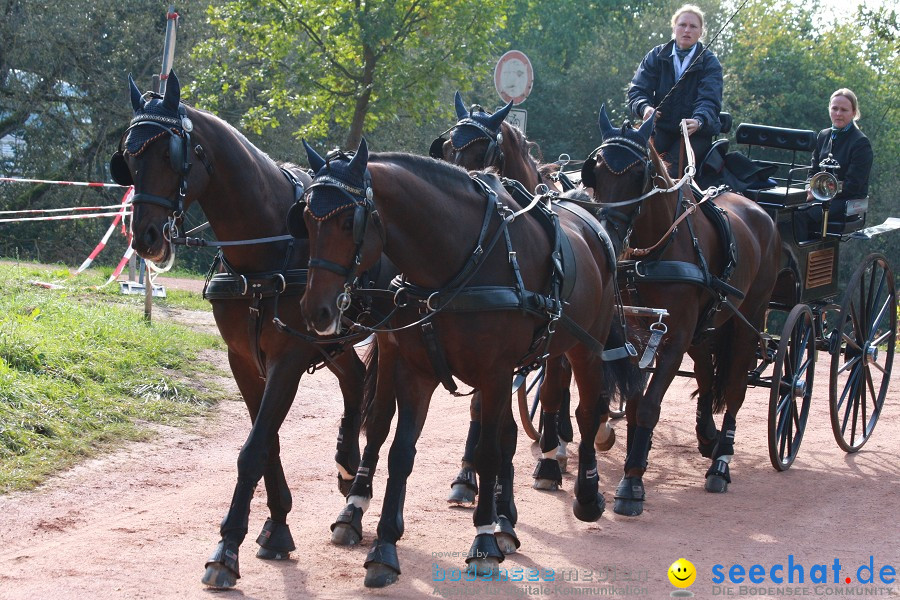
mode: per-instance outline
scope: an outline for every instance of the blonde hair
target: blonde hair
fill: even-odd
[[[845,98],[849,101],[854,112],[853,120],[856,121],[860,119],[861,115],[859,108],[858,100],[856,94],[848,88],[840,88],[831,95],[829,102],[836,97],[840,96]]]
[[[690,13],[695,14],[699,18],[701,29],[704,27],[704,15],[702,11],[698,6],[691,4],[685,4],[675,12],[671,19],[671,26],[674,28],[679,17],[685,13]]]

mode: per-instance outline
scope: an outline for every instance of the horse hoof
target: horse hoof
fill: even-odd
[[[494,535],[499,546],[504,555],[509,555],[515,553],[517,549],[515,538],[507,533],[501,532],[495,532]]]
[[[563,473],[567,472],[568,457],[566,452],[556,454],[556,459],[560,467],[560,469]]]
[[[601,425],[601,431],[605,426],[608,432],[606,437],[603,441],[599,440],[599,431],[596,439],[595,437],[595,449],[600,452],[607,452],[614,447],[616,440],[616,436],[615,429],[606,424]]]
[[[614,513],[625,516],[637,516],[642,514],[644,502],[641,500],[617,498],[614,504]]]
[[[475,491],[466,485],[459,483],[454,483],[451,487],[451,491],[447,498],[447,502],[453,505],[465,507],[470,507],[474,506],[476,499]]]
[[[366,569],[366,574],[364,582],[365,587],[372,588],[383,588],[396,582],[399,577],[399,573],[395,570],[388,566],[380,563],[372,563]]]
[[[705,488],[707,492],[714,493],[723,493],[727,492],[728,484],[727,480],[721,476],[711,475],[706,478]]]
[[[230,589],[236,586],[237,577],[235,573],[220,563],[211,563],[206,568],[204,575],[201,580],[204,585],[216,589]]]
[[[340,524],[336,524],[332,531],[331,542],[336,545],[343,546],[353,546],[357,544],[361,541],[361,537],[354,528],[348,525]]]
[[[594,522],[600,519],[605,508],[605,498],[599,493],[594,501],[586,503],[581,503],[576,498],[573,502],[573,511],[576,518],[584,522]]]
[[[556,480],[546,479],[535,479],[533,483],[533,489],[547,491],[558,491],[560,488],[558,483]]]
[[[265,560],[273,560],[277,561],[286,560],[290,558],[290,552],[281,550],[273,550],[261,547],[257,550],[256,557]]]
[[[499,559],[491,557],[485,557],[483,558],[475,558],[468,562],[467,572],[479,576],[488,576],[499,573]]]

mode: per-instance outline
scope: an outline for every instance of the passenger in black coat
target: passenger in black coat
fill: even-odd
[[[868,182],[873,160],[873,151],[869,139],[858,127],[856,122],[860,116],[857,97],[850,89],[842,88],[833,93],[829,102],[829,112],[832,123],[832,127],[823,130],[818,134],[816,148],[813,152],[811,174],[813,175],[821,170],[820,163],[830,155],[841,166],[834,173],[842,185],[842,189],[831,202],[829,213],[830,218],[844,219],[846,212],[847,200],[867,198],[868,192]],[[808,199],[812,201],[812,193],[808,192]]]
[[[653,139],[655,149],[671,164],[670,175],[681,176],[676,172],[680,155],[681,121],[686,120],[696,165],[704,158],[721,127],[719,116],[722,106],[723,82],[722,67],[717,57],[699,42],[703,29],[703,13],[697,6],[684,5],[672,17],[673,39],[653,49],[644,57],[633,78],[627,92],[629,111],[640,119],[646,120],[657,110]]]

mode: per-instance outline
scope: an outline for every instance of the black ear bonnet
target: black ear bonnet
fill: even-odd
[[[170,72],[165,96],[151,92],[141,95],[130,76],[131,95],[134,112],[134,116],[120,143],[119,148],[110,161],[110,170],[112,178],[121,185],[133,185],[133,179],[124,157],[126,153],[136,157],[147,149],[156,139],[165,134],[169,134],[169,156],[171,169],[182,177],[186,177],[191,167],[189,158],[190,148],[190,133],[193,129],[193,124],[187,116],[185,107],[180,101],[180,87],[176,76]]]
[[[453,148],[459,152],[478,140],[487,140],[488,144],[483,163],[484,167],[496,166],[501,168],[504,157],[501,148],[503,141],[501,130],[502,124],[512,106],[512,101],[494,113],[487,113],[480,105],[474,105],[468,109],[464,105],[458,90],[455,95],[455,102],[458,119],[456,124],[450,131],[449,139]],[[443,135],[433,141],[428,154],[434,158],[443,159],[443,144],[448,138]]]

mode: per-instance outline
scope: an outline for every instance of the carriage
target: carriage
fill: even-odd
[[[897,336],[897,301],[894,276],[890,264],[881,253],[871,253],[860,262],[843,285],[840,273],[840,250],[844,242],[867,240],[900,227],[900,219],[890,218],[881,225],[866,228],[867,200],[849,201],[846,218],[828,220],[828,199],[807,203],[809,156],[816,144],[816,131],[741,123],[735,131],[735,141],[745,149],[744,154],[769,184],[741,192],[764,208],[776,225],[783,243],[777,279],[770,301],[767,329],[753,369],[749,373],[748,386],[769,387],[768,424],[768,447],[771,464],[778,471],[788,470],[798,453],[807,421],[815,380],[815,366],[821,352],[827,352],[830,361],[828,392],[832,428],[837,444],[848,453],[857,452],[871,436],[887,395]],[[538,440],[542,423],[535,419],[541,372],[515,383],[520,416],[527,436]],[[698,180],[722,171],[729,140],[718,140],[697,167]],[[651,318],[650,327],[664,332],[665,309],[625,306],[628,314]],[[613,418],[625,415],[625,405],[610,407]],[[580,181],[580,172],[565,172],[570,180]],[[694,377],[694,373],[678,370],[680,376]]]

